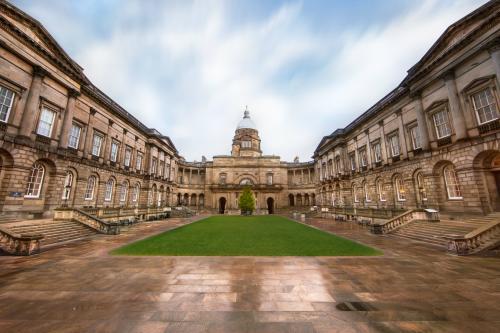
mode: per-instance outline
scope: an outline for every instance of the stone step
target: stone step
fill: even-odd
[[[52,246],[58,243],[71,241],[88,237],[98,234],[99,232],[81,223],[72,221],[55,221],[51,222],[45,221],[37,223],[30,221],[28,223],[16,224],[8,227],[8,229],[16,233],[33,234],[41,234],[45,237],[41,241],[41,245],[42,249],[48,245]]]
[[[74,226],[74,222],[69,222],[71,223],[54,223],[39,225],[16,226],[8,227],[11,230],[18,232],[32,231],[41,230],[51,230],[66,229],[70,227]]]
[[[440,240],[431,238],[428,238],[416,236],[412,234],[403,234],[397,233],[399,234],[392,234],[395,236],[413,240],[423,242],[437,246],[442,247],[446,247],[446,243],[444,240]]]

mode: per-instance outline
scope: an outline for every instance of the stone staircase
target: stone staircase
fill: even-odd
[[[41,234],[45,237],[41,241],[41,247],[42,249],[56,244],[76,240],[98,234],[97,231],[81,223],[72,221],[35,220],[27,221],[4,225],[5,228],[15,233],[22,234]]]
[[[441,221],[437,222],[415,221],[393,231],[391,235],[424,242],[442,247],[447,247],[447,241],[442,238],[442,236],[451,235],[462,236],[488,223],[500,220],[500,211],[486,216],[471,216],[463,217],[459,220],[443,219]]]
[[[6,215],[0,215],[0,224],[2,224],[18,222],[20,221],[16,216]]]

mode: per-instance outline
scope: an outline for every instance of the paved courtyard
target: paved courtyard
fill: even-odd
[[[310,222],[317,226],[383,250],[385,255],[378,257],[120,257],[107,255],[110,250],[123,244],[187,223],[178,219],[136,225],[118,236],[98,236],[48,251],[33,257],[0,257],[0,332],[291,332],[500,332],[500,258],[455,257],[424,245],[393,237],[373,236],[365,229],[344,223],[318,220]]]

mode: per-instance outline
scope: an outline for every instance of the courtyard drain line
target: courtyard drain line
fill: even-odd
[[[343,303],[338,303],[336,306],[337,309],[341,311],[374,311],[378,310],[375,307],[368,303],[364,302],[341,302]]]

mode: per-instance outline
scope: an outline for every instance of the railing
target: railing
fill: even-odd
[[[346,215],[367,217],[371,218],[386,219],[390,219],[398,216],[405,212],[405,209],[389,208],[380,208],[358,207],[349,206],[339,207],[332,207],[328,207],[328,213],[339,215]]]
[[[40,234],[19,234],[13,233],[5,229],[0,227],[0,248],[4,251],[12,255],[19,255],[26,256],[40,252],[40,241],[44,236]]]
[[[500,221],[493,221],[463,236],[458,237],[448,236],[444,236],[442,237],[448,241],[448,251],[458,255],[470,255],[481,251],[490,246],[500,242]]]
[[[418,220],[429,220],[424,210],[415,209],[406,212],[387,221],[380,222],[371,224],[370,229],[373,234],[386,234],[391,232],[413,221]]]
[[[120,233],[120,224],[116,222],[109,222],[102,220],[83,211],[79,209],[71,208],[59,208],[54,211],[54,220],[72,220],[86,225],[102,233],[112,235],[116,235]]]
[[[156,207],[141,206],[137,207],[114,207],[92,208],[82,208],[81,210],[86,213],[93,216],[105,221],[111,222],[112,221],[120,221],[133,220],[148,219],[151,217],[158,217],[158,215],[162,215],[159,217],[169,217],[172,210],[171,207]]]

